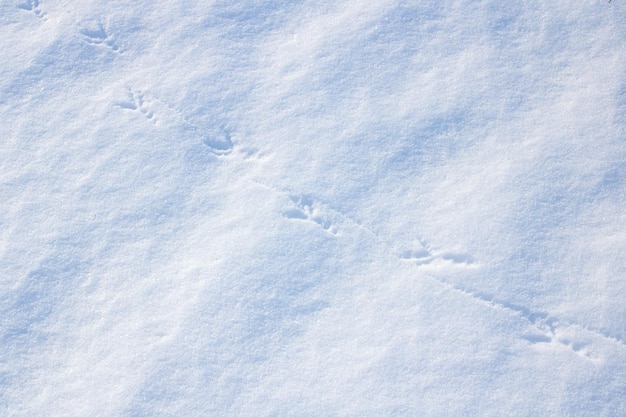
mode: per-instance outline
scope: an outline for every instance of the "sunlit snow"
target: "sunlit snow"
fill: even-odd
[[[6,0],[0,9],[0,416],[622,416],[626,414],[626,4],[622,0],[504,1],[486,0],[422,1],[381,0],[207,1]]]

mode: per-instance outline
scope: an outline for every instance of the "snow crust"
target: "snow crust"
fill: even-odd
[[[491,0],[419,1],[383,0],[197,1],[9,0],[0,4],[0,416],[618,416],[626,413],[626,11],[621,1],[504,2]]]

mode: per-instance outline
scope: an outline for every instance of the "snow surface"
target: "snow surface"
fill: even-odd
[[[0,416],[624,416],[626,410],[626,2],[590,0],[505,2],[492,0],[415,1],[385,0],[195,1],[7,0],[0,5]]]

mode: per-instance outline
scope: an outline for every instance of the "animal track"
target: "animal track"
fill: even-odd
[[[562,325],[557,321],[553,321],[547,326],[542,322],[533,322],[536,331],[531,332],[523,337],[532,345],[546,346],[551,345],[564,347],[571,350],[582,357],[592,359],[590,347],[591,343],[591,339],[593,335],[606,337],[590,330],[581,328],[575,325]]]
[[[499,299],[489,294],[467,288],[463,286],[429,274],[429,278],[463,295],[468,296],[492,308],[507,311],[523,318],[528,321],[531,326],[531,331],[522,337],[528,342],[539,347],[548,346],[558,346],[566,348],[586,359],[595,359],[591,348],[592,340],[602,339],[626,348],[626,343],[619,338],[596,329],[584,326],[555,317],[543,312],[533,312],[527,307]],[[414,250],[407,250],[398,254],[398,258],[410,261],[419,266],[443,264],[474,267],[474,262],[471,256],[459,253],[434,250],[431,246],[420,241],[421,248]]]
[[[611,342],[626,349],[626,343],[622,340],[599,330],[587,327],[551,316],[543,312],[533,312],[529,308],[502,300],[483,292],[475,291],[457,284],[451,283],[434,275],[428,275],[429,278],[449,288],[454,291],[495,309],[507,311],[523,318],[528,321],[531,326],[531,331],[522,337],[532,345],[543,346],[558,346],[566,348],[586,359],[595,359],[591,347],[593,339],[600,339]],[[430,245],[420,242],[422,247],[416,250],[407,250],[397,255],[399,259],[411,261],[419,266],[442,262],[451,263],[455,265],[463,265],[472,266],[474,262],[471,256],[453,252],[443,252],[432,249]]]
[[[228,131],[223,125],[221,128],[207,129],[203,130],[196,128],[203,138],[202,140],[203,144],[210,148],[212,152],[218,155],[225,155],[231,152],[234,146],[229,129]]]
[[[41,4],[39,0],[27,0],[26,2],[17,6],[18,8],[29,11],[33,12],[36,17],[40,19],[45,19],[46,17],[46,13],[41,10]]]
[[[426,274],[428,278],[463,296],[468,297],[491,308],[519,316],[527,321],[530,326],[530,331],[522,337],[529,343],[538,347],[549,346],[559,346],[567,349],[588,360],[595,360],[598,356],[592,348],[593,342],[601,340],[626,349],[626,342],[619,338],[596,329],[551,316],[543,312],[533,312],[527,307],[499,299],[489,294],[469,289],[458,284],[451,283],[434,275]],[[368,228],[352,218],[321,203],[308,195],[292,195],[287,192],[265,184],[255,181],[257,184],[282,194],[287,194],[296,207],[283,212],[284,217],[295,220],[312,221],[320,226],[329,233],[336,235],[338,230],[336,223],[346,223],[363,231],[393,251],[398,259],[412,262],[420,266],[439,262],[450,265],[472,266],[476,264],[471,256],[459,253],[435,250],[431,246],[420,241],[421,248],[397,253],[391,244]]]
[[[554,329],[543,329],[539,326],[535,326],[543,333],[533,333],[525,335],[524,339],[528,341],[531,345],[546,346],[552,345],[564,347],[571,350],[580,356],[589,359],[593,359],[590,344],[589,337],[585,337],[584,332],[576,332],[574,326],[565,327],[563,328],[557,327]]]
[[[468,266],[473,264],[473,261],[471,257],[465,254],[450,252],[441,252],[433,250],[429,245],[423,245],[423,247],[417,250],[408,250],[399,254],[400,259],[410,260],[419,265],[426,265],[439,262],[455,264],[456,265],[464,265]]]
[[[97,22],[94,29],[82,29],[80,32],[88,43],[98,45],[103,45],[108,47],[112,50],[117,52],[119,49],[114,40],[109,35],[101,22]]]
[[[140,91],[134,91],[129,88],[128,93],[127,100],[123,101],[116,102],[115,105],[121,108],[140,112],[148,119],[155,123],[156,123],[156,119],[154,118],[154,114],[150,107],[149,101],[146,101],[144,93]]]
[[[500,300],[489,294],[473,290],[429,274],[429,278],[439,283],[462,295],[473,299],[492,308],[518,315],[527,321],[531,327],[531,331],[522,337],[528,342],[539,347],[544,346],[559,346],[567,349],[586,359],[593,360],[598,356],[593,353],[592,342],[599,339],[626,348],[626,343],[622,340],[599,330],[587,327],[551,316],[543,312],[534,312],[522,305],[518,305],[504,300]],[[296,208],[285,211],[283,215],[288,218],[315,222],[331,234],[337,234],[337,228],[334,224],[334,219],[346,221],[363,230],[386,246],[392,248],[390,244],[366,227],[347,216],[330,208],[307,195],[297,196],[290,195],[291,201],[295,204]],[[396,255],[399,259],[411,261],[419,266],[424,265],[441,263],[445,265],[474,266],[475,262],[470,255],[455,252],[442,251],[434,249],[428,244],[420,241],[421,247],[416,250],[408,250]]]
[[[310,196],[304,195],[299,196],[289,196],[290,200],[295,204],[295,208],[290,209],[284,212],[283,216],[290,219],[302,220],[314,222],[329,234],[336,235],[338,231],[338,227],[334,223],[331,218],[331,212],[323,205],[319,202],[315,200]]]
[[[227,155],[234,149],[234,145],[230,131],[227,127],[223,126],[218,127],[211,125],[205,128],[201,128],[191,121],[179,111],[173,107],[156,98],[150,97],[140,90],[135,90],[131,88],[127,88],[127,95],[126,99],[114,102],[114,105],[120,108],[139,112],[155,124],[159,123],[161,117],[178,128],[185,139],[194,139],[198,140],[210,149],[211,152],[217,155]],[[159,110],[159,118],[155,117],[155,107]]]
[[[623,341],[605,334],[599,331],[591,329],[553,317],[544,312],[533,312],[526,307],[498,299],[488,294],[471,290],[434,277],[430,277],[437,281],[462,294],[470,297],[492,308],[508,311],[527,320],[532,327],[530,332],[522,337],[532,345],[545,346],[560,346],[566,348],[587,359],[594,359],[590,347],[593,338],[600,338],[611,341],[625,348]]]
[[[179,116],[177,123],[181,124],[185,136],[189,138],[194,138],[200,140],[210,151],[216,155],[222,156],[231,153],[234,147],[230,132],[227,128],[223,126],[219,127],[211,126],[204,128],[199,127],[181,115],[176,111]]]
[[[418,250],[410,250],[402,252],[399,256],[402,259],[410,260],[414,261],[418,265],[422,265],[431,263],[434,259],[433,254],[427,249],[423,248]]]

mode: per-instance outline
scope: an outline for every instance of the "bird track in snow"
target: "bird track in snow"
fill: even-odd
[[[41,6],[41,2],[38,0],[27,0],[23,3],[18,5],[17,7],[24,10],[32,12],[37,18],[42,19],[46,19],[46,13],[42,10]]]
[[[338,226],[332,219],[333,215],[331,211],[319,201],[308,195],[290,195],[289,197],[295,207],[294,207],[283,212],[283,217],[290,219],[301,220],[311,222],[320,226],[323,230],[332,235],[336,235],[338,231]]]
[[[115,52],[119,52],[119,48],[114,39],[110,35],[102,23],[99,21],[90,27],[81,29],[80,32],[85,40],[89,44],[106,46]]]
[[[426,274],[430,279],[456,292],[469,297],[493,309],[504,311],[517,315],[528,321],[533,328],[530,333],[522,337],[533,345],[541,344],[562,346],[571,350],[580,356],[589,359],[594,359],[590,348],[591,340],[594,336],[613,343],[625,349],[626,345],[623,340],[596,329],[556,317],[544,312],[533,311],[528,307],[500,299],[490,294],[463,286],[457,283],[453,283],[431,274]],[[398,259],[411,261],[418,266],[428,265],[437,261],[446,262],[450,265],[470,267],[475,266],[472,258],[467,255],[449,252],[436,253],[426,246],[421,249],[403,252],[398,255]]]
[[[626,349],[626,344],[620,339],[600,331],[550,315],[544,312],[535,312],[524,306],[501,300],[487,293],[471,290],[460,285],[451,283],[436,277],[429,277],[454,291],[471,298],[493,309],[509,312],[526,320],[532,328],[530,332],[521,337],[533,345],[546,346],[550,345],[564,347],[587,359],[595,359],[591,346],[594,338],[600,338]]]
[[[591,359],[590,340],[594,335],[603,339],[614,343],[626,349],[626,343],[620,339],[601,331],[556,317],[544,312],[536,312],[525,306],[500,299],[492,295],[478,290],[474,290],[456,283],[452,283],[432,274],[427,274],[429,278],[443,285],[456,292],[460,293],[494,309],[507,311],[526,319],[533,328],[531,333],[522,337],[532,344],[543,344],[560,345],[570,349],[582,357]],[[459,253],[433,250],[428,244],[422,244],[422,247],[416,250],[406,250],[397,255],[399,259],[411,262],[418,267],[432,265],[445,265],[470,268],[476,266],[471,256]]]
[[[128,87],[126,90],[126,97],[122,100],[115,101],[114,105],[122,109],[134,111],[139,113],[156,125],[160,123],[160,118],[175,126],[182,136],[195,139],[204,145],[215,155],[222,156],[230,154],[234,148],[234,144],[231,135],[230,129],[223,124],[207,124],[203,127],[191,120],[179,110],[161,100],[151,96],[143,91]],[[159,115],[157,118],[157,111]]]
[[[156,124],[156,120],[154,117],[154,112],[151,110],[150,101],[145,99],[145,94],[141,91],[136,91],[131,88],[127,88],[127,96],[125,100],[115,102],[115,105],[123,109],[125,109],[139,112],[140,113],[149,120]]]
[[[453,283],[429,273],[424,275],[434,282],[490,308],[519,316],[529,323],[530,329],[522,338],[534,346],[559,346],[570,350],[582,358],[589,360],[596,359],[592,347],[593,339],[600,339],[626,350],[626,342],[605,332],[551,315],[549,313],[533,311],[528,307],[503,300],[489,294]],[[409,262],[421,269],[431,266],[471,268],[479,266],[472,256],[458,252],[433,249],[430,245],[422,243],[420,248],[412,250],[398,251],[387,241],[371,230],[346,214],[332,208],[313,196],[305,194],[295,194],[255,181],[259,185],[289,197],[293,207],[283,211],[282,216],[290,220],[309,222],[320,227],[326,232],[334,236],[338,236],[339,226],[346,227],[350,225],[363,231],[390,249],[396,258],[404,262]]]
[[[462,265],[469,266],[474,264],[473,260],[469,255],[460,253],[434,250],[428,245],[423,245],[422,248],[415,250],[407,250],[400,253],[399,258],[412,261],[419,266],[442,263],[446,263],[456,265]]]

